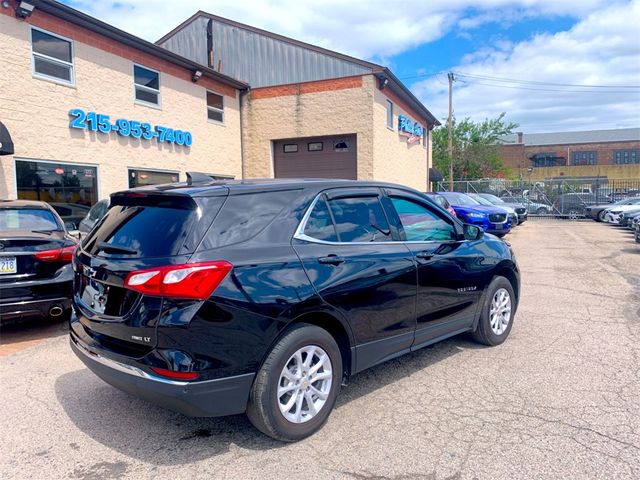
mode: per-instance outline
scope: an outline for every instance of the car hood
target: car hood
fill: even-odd
[[[609,211],[626,212],[636,210],[640,210],[640,206],[638,205],[621,205],[623,206],[609,207],[608,209]]]
[[[456,212],[464,214],[469,213],[478,213],[486,215],[491,214],[503,214],[508,213],[505,209],[498,207],[486,206],[482,205],[472,206],[464,206],[452,205]]]

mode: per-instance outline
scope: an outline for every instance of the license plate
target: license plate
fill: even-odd
[[[0,257],[0,274],[13,274],[17,273],[17,262],[16,257]]]
[[[501,224],[495,224],[495,229],[499,230],[503,229],[503,225]]]

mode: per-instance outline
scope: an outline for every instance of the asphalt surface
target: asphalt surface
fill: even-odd
[[[392,361],[356,376],[342,392],[336,409],[321,432],[297,444],[280,444],[255,431],[244,416],[215,419],[191,419],[156,407],[115,390],[90,373],[71,352],[59,326],[49,338],[37,344],[27,342],[0,358],[0,479],[219,478],[285,478],[424,479],[640,478],[640,248],[625,231],[596,223],[528,222],[506,238],[515,248],[523,274],[522,300],[510,338],[501,347],[480,347],[461,336]],[[11,334],[4,334],[3,343],[11,343]]]

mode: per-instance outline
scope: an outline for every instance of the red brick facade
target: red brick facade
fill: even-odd
[[[256,88],[251,90],[251,99],[260,99],[320,92],[354,88],[362,88],[362,76],[352,76],[333,79],[313,81],[300,83]]]
[[[191,81],[192,71],[173,64],[157,57],[111,39],[87,29],[46,13],[36,8],[31,16],[23,21],[32,25],[73,40],[131,60],[131,61],[187,81]],[[197,83],[203,87],[234,98],[238,92],[235,88],[207,77],[202,77]],[[0,13],[11,16],[15,16],[15,0],[10,0],[10,8],[0,8]]]
[[[559,158],[557,166],[573,166],[573,155],[577,152],[596,152],[596,165],[615,165],[614,160],[615,150],[640,150],[640,141],[625,141],[623,142],[614,142],[571,144],[545,145],[532,145],[520,144],[502,145],[500,149],[500,155],[506,167],[513,169],[529,168],[535,166],[530,158],[536,154],[550,153]]]

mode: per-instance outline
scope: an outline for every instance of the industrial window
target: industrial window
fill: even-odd
[[[640,163],[640,150],[615,150],[614,153],[614,164],[636,164]]]
[[[209,91],[207,91],[207,113],[208,119],[216,122],[223,123],[224,121],[224,113],[223,96]]]
[[[323,149],[323,142],[309,142],[308,145],[308,151],[322,151]]]
[[[532,164],[533,162],[533,167],[549,167],[558,165],[558,158],[555,153],[551,152],[545,152],[541,153],[537,153],[531,157]]]
[[[283,147],[283,152],[286,153],[294,153],[298,152],[298,145],[296,144],[284,144]]]
[[[160,106],[159,72],[138,65],[134,65],[134,78],[135,102],[155,106]]]
[[[394,128],[393,115],[393,103],[389,100],[387,100],[387,127],[391,128],[392,129]]]
[[[179,174],[176,172],[172,172],[148,170],[129,169],[129,188],[133,188],[143,186],[170,183],[174,183],[179,181]]]
[[[33,72],[34,76],[73,86],[75,82],[74,74],[73,53],[73,42],[69,39],[31,27],[31,34]]]
[[[597,152],[593,151],[578,151],[572,153],[572,165],[597,165]]]

